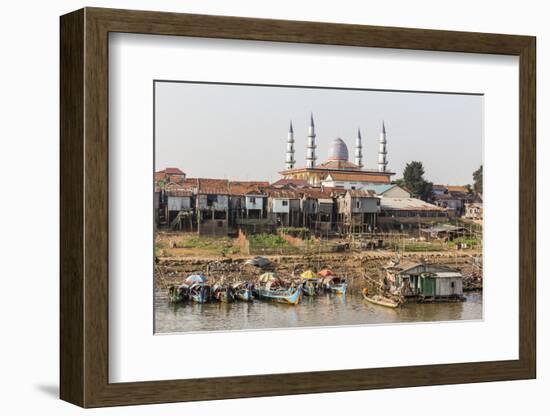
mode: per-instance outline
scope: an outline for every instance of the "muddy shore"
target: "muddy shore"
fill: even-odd
[[[352,292],[358,291],[365,287],[375,290],[378,282],[382,276],[381,268],[396,258],[394,252],[384,251],[366,251],[364,252],[353,252],[310,255],[283,255],[265,256],[270,260],[270,264],[263,268],[245,264],[252,256],[217,257],[203,258],[190,258],[158,257],[156,266],[155,281],[157,289],[167,289],[170,285],[181,284],[186,277],[193,273],[202,273],[208,276],[213,282],[222,281],[229,283],[246,280],[254,281],[263,273],[267,271],[273,272],[284,278],[298,277],[304,271],[309,269],[316,271],[326,268],[330,269],[336,274],[347,278],[349,285],[348,290]],[[479,251],[471,250],[451,252],[437,252],[405,253],[401,258],[411,261],[425,261],[429,263],[445,265],[459,269],[464,276],[464,290],[480,290],[482,286],[481,272],[474,262],[474,258],[479,255]]]

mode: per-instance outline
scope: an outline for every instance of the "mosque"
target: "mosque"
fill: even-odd
[[[332,187],[347,189],[366,189],[371,185],[390,184],[393,173],[387,170],[386,129],[383,122],[379,140],[378,163],[378,169],[365,169],[363,165],[362,140],[360,129],[357,133],[354,159],[354,163],[350,162],[348,148],[345,142],[340,138],[334,139],[329,146],[328,159],[324,162],[317,165],[316,146],[316,134],[313,116],[311,114],[307,137],[306,167],[295,168],[294,132],[291,121],[288,133],[286,156],[286,169],[280,172],[284,180],[306,180],[310,185]]]

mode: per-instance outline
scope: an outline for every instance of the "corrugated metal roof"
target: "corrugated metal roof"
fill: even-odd
[[[440,212],[446,210],[437,206],[421,200],[416,198],[391,198],[382,196],[380,202],[382,210],[391,210],[396,211],[400,210],[423,211],[436,211]]]
[[[352,198],[376,198],[376,196],[374,192],[370,190],[364,189],[360,189],[358,190],[348,190],[348,192]]]

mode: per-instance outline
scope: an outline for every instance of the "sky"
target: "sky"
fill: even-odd
[[[383,120],[386,126],[388,170],[396,173],[393,179],[401,178],[406,163],[414,160],[423,162],[426,180],[439,184],[472,184],[472,174],[482,163],[483,113],[483,97],[479,95],[443,94],[411,92],[331,89],[298,87],[210,84],[159,81],[155,83],[155,171],[168,167],[178,167],[190,177],[223,178],[234,180],[267,180],[271,182],[281,179],[278,173],[285,168],[287,133],[291,119],[294,127],[296,168],[304,166],[310,113],[313,113],[316,128],[317,164],[327,160],[328,144],[338,136],[347,143],[351,163],[353,159],[357,128],[361,129],[363,149],[363,163],[366,169],[377,169],[378,141]]]

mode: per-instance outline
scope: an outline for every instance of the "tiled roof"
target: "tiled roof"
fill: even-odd
[[[177,197],[191,197],[193,194],[193,192],[189,190],[182,188],[176,189],[178,188],[175,189],[167,190],[167,194],[168,196]]]
[[[304,179],[279,179],[279,180],[273,183],[272,186],[279,187],[284,186],[293,185],[297,187],[309,187],[310,185],[308,181]]]
[[[360,170],[359,166],[355,164],[345,160],[330,160],[328,161],[320,164],[316,166],[316,168],[321,169],[353,169]]]
[[[330,172],[327,179],[331,178],[335,181],[349,181],[362,182],[385,183],[390,183],[390,178],[385,175],[378,175],[373,173],[367,172],[356,172],[352,173],[344,172]]]
[[[447,188],[448,191],[451,192],[468,193],[468,190],[463,186],[458,186],[448,185]]]
[[[264,193],[262,188],[269,186],[269,182],[253,181],[236,181],[232,182],[229,182],[229,194],[232,195],[240,195],[238,196],[254,194],[256,195],[260,195]]]
[[[268,195],[273,198],[284,199],[299,199],[300,195],[297,191],[289,189],[275,189],[271,188],[267,190]]]
[[[322,190],[319,188],[309,188],[307,189],[300,189],[299,191],[304,197],[314,199],[328,199],[332,198],[332,194],[330,190],[328,189],[323,188]]]
[[[178,168],[174,167],[170,167],[165,169],[164,168],[164,172],[169,175],[184,175],[184,172],[182,171]]]
[[[229,181],[225,179],[216,179],[198,178],[198,191],[197,189],[198,194],[224,195],[228,195],[229,191]]]

